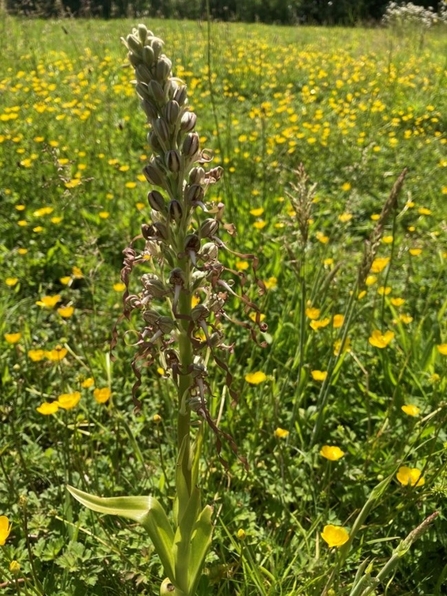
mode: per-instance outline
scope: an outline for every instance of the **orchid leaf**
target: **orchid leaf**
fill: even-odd
[[[92,495],[70,486],[66,486],[74,498],[87,508],[100,513],[125,517],[140,523],[148,533],[165,570],[166,575],[173,579],[175,574],[175,568],[173,554],[174,533],[167,516],[162,506],[155,498],[148,496],[129,496],[105,498]]]
[[[189,572],[189,594],[195,594],[201,575],[205,560],[207,554],[211,545],[213,529],[213,525],[211,520],[213,508],[207,504],[201,512],[195,525],[190,547]]]

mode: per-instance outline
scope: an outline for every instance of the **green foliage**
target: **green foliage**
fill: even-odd
[[[174,58],[174,72],[187,81],[194,109],[204,124],[202,144],[209,146],[225,169],[224,186],[211,191],[228,205],[223,220],[236,224],[237,238],[226,232],[223,241],[241,255],[226,254],[225,267],[238,273],[233,288],[259,303],[268,325],[264,349],[252,342],[246,328],[225,323],[233,351],[226,359],[240,398],[232,405],[220,371],[215,370],[208,407],[222,430],[232,435],[248,464],[247,471],[223,441],[223,456],[230,464],[229,472],[219,463],[213,433],[204,436],[201,469],[206,503],[214,498],[214,538],[198,593],[222,595],[352,593],[364,576],[377,577],[406,537],[445,502],[446,494],[446,354],[446,137],[445,38],[429,31],[422,53],[412,39],[396,38],[386,31],[302,29],[213,24],[211,50],[213,109],[206,63],[206,38],[201,25],[163,21],[150,25],[164,36]],[[72,21],[61,23],[2,19],[0,78],[1,253],[0,454],[0,512],[12,521],[11,533],[0,550],[0,579],[4,593],[91,595],[157,594],[162,579],[160,561],[143,529],[119,518],[86,513],[64,491],[67,483],[89,493],[115,498],[123,494],[150,494],[168,510],[174,494],[171,470],[176,464],[174,427],[175,389],[157,365],[144,369],[137,402],[132,398],[135,321],[119,322],[114,358],[109,357],[109,342],[122,309],[121,252],[148,218],[145,196],[149,187],[140,175],[149,153],[140,129],[144,126],[118,40],[124,24]],[[390,577],[392,594],[444,594],[446,529],[442,512],[398,562]],[[384,225],[376,258],[389,259],[383,269],[376,263],[361,299],[355,290],[366,238],[370,238],[393,183],[405,165],[410,169],[397,205]],[[296,198],[296,170],[302,161],[315,188],[305,245],[288,192]],[[320,536],[325,525],[344,526],[354,537],[345,550],[329,549]],[[36,408],[80,392],[81,398],[75,407],[44,416]],[[426,483],[403,486],[396,475],[400,467],[419,470]],[[395,333],[387,347],[377,348],[368,341],[374,331]],[[320,455],[322,446],[338,446],[345,455],[335,462]],[[226,308],[232,320],[248,320],[237,299]],[[335,359],[334,344],[346,332],[352,347]],[[323,402],[322,385],[316,371],[332,373]],[[313,435],[321,403],[325,403],[321,434]],[[38,306],[44,296],[59,296],[53,307]],[[245,254],[256,254],[260,262],[255,273]],[[267,291],[260,295],[254,276],[262,278]],[[312,307],[320,312],[312,320],[305,312]],[[70,317],[57,311],[73,307]]]

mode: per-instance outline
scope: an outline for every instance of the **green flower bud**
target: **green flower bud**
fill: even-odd
[[[181,157],[180,153],[176,150],[170,150],[165,154],[165,159],[166,165],[169,171],[175,173],[179,171],[181,167],[182,162],[181,161]]]
[[[163,148],[159,141],[158,137],[154,131],[152,131],[147,135],[147,139],[150,146],[154,153],[161,153],[163,152]]]
[[[200,185],[194,184],[186,188],[185,195],[185,200],[187,204],[191,204],[193,205],[199,202],[202,202],[204,197],[204,190]]]
[[[196,124],[197,118],[196,114],[193,112],[187,112],[185,113],[184,113],[181,119],[181,130],[185,132],[189,132],[193,130]]]
[[[196,133],[188,133],[185,138],[183,142],[182,148],[182,152],[186,157],[192,158],[198,153],[200,146],[199,135]]]
[[[147,45],[146,44],[143,48],[142,55],[143,62],[150,68],[153,64],[155,60],[154,53],[154,51],[151,46]]]
[[[158,81],[162,82],[169,77],[171,73],[172,63],[167,57],[163,55],[159,59],[156,65],[155,70],[155,77]]]
[[[211,218],[207,218],[202,224],[200,228],[200,237],[205,238],[211,238],[217,234],[219,228],[219,224],[217,220]]]
[[[132,53],[133,52],[129,52],[128,55],[128,59],[134,69],[140,64],[141,64],[141,60],[137,55]]]
[[[169,282],[171,285],[184,286],[185,284],[185,276],[183,271],[179,268],[176,268],[171,271],[169,278]]]
[[[163,103],[165,98],[164,92],[162,87],[159,82],[155,81],[156,80],[151,80],[148,86],[149,99],[154,99],[156,103]]]
[[[205,174],[205,169],[200,166],[192,168],[189,174],[189,183],[192,184],[201,184]]]
[[[145,274],[141,277],[141,281],[143,285],[144,290],[149,293],[152,297],[157,298],[161,298],[170,292],[168,289],[156,275],[148,273],[150,274]]]
[[[143,168],[143,172],[148,182],[154,185],[159,186],[163,186],[165,181],[164,175],[157,166],[153,162],[147,165]]]
[[[182,207],[180,203],[176,200],[172,200],[169,204],[168,209],[169,215],[172,220],[176,222],[180,221],[182,217]]]
[[[152,120],[158,117],[158,112],[155,105],[145,97],[141,100],[141,105],[148,119],[148,120]]]
[[[151,99],[151,94],[149,91],[148,85],[146,83],[142,82],[137,82],[136,89],[136,91],[141,100],[145,100],[150,101]]]
[[[138,80],[147,84],[152,80],[152,76],[148,67],[146,64],[140,63],[135,69],[135,74]]]
[[[159,222],[155,222],[153,225],[156,231],[156,236],[159,240],[166,241],[169,239],[169,232],[168,228],[165,223]]]
[[[185,241],[185,252],[193,251],[195,252],[199,252],[200,248],[201,245],[199,236],[196,234],[190,234],[186,236]]]
[[[153,190],[148,193],[147,197],[149,205],[154,211],[161,212],[166,212],[166,206],[165,201],[163,196],[158,190]]]
[[[179,103],[174,100],[170,100],[166,105],[164,109],[164,115],[169,125],[175,125],[179,116],[180,108]]]
[[[137,28],[139,38],[142,44],[144,45],[148,32],[147,27],[143,24],[139,24]]]
[[[169,141],[169,130],[168,126],[166,122],[163,118],[156,118],[152,123],[152,127],[162,145],[166,145]]]
[[[161,316],[158,321],[158,326],[160,330],[161,330],[163,334],[167,334],[171,333],[172,330],[176,328],[176,323],[170,317],[166,316]]]
[[[143,46],[139,39],[135,36],[133,34],[129,34],[126,39],[126,42],[129,49],[141,59],[142,57],[142,52]]]
[[[181,86],[176,89],[173,95],[172,99],[176,100],[181,107],[185,104],[187,97],[187,90],[186,86]]]
[[[151,37],[150,40],[150,44],[154,52],[154,60],[158,60],[159,57],[161,53],[164,42],[159,38],[155,37]]]
[[[157,311],[148,309],[148,310],[144,311],[143,315],[143,319],[149,324],[152,325],[156,324],[156,323],[160,317],[160,315]]]
[[[218,258],[218,248],[215,243],[212,242],[208,242],[203,245],[200,256],[205,262],[214,260]]]
[[[209,316],[210,312],[208,308],[202,304],[199,304],[191,310],[191,317],[193,321],[204,320]]]

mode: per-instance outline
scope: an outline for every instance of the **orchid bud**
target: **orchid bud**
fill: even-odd
[[[185,251],[188,252],[190,251],[199,252],[201,244],[200,242],[200,238],[195,234],[188,234],[190,235],[186,236],[185,243]]]
[[[129,49],[140,58],[142,58],[142,51],[143,47],[142,44],[139,39],[136,38],[133,34],[129,34],[126,39],[126,42]]]
[[[146,97],[143,97],[142,102],[141,100],[141,105],[148,119],[148,120],[152,120],[156,118],[157,118],[158,114],[156,106]]]
[[[163,186],[164,182],[164,177],[158,168],[152,162],[144,167],[143,172],[148,182],[154,185],[159,186]]]
[[[169,142],[169,131],[168,126],[166,122],[163,118],[157,118],[152,124],[153,130],[156,134],[161,143],[165,145]]]
[[[199,135],[196,133],[188,133],[183,142],[182,149],[182,153],[186,156],[192,158],[198,153],[200,144],[199,139]]]
[[[194,204],[203,200],[204,196],[204,189],[200,185],[194,184],[186,188],[185,197],[185,201],[189,204]]]
[[[149,67],[151,67],[154,62],[155,57],[154,56],[154,51],[151,46],[147,45],[146,44],[143,48],[142,53],[142,58],[145,64]]]
[[[218,255],[218,248],[214,242],[209,242],[204,244],[200,252],[200,256],[205,262],[210,261],[217,259]]]
[[[166,166],[170,172],[176,173],[181,169],[182,159],[180,153],[176,150],[169,150],[165,156]]]
[[[215,219],[207,218],[202,224],[200,228],[200,236],[206,238],[210,238],[216,235],[218,231],[219,227],[219,223]]]
[[[161,212],[165,212],[166,208],[165,201],[163,196],[158,190],[153,190],[148,193],[147,197],[149,205],[154,211]]]
[[[181,204],[176,200],[172,200],[169,204],[168,209],[169,215],[172,220],[178,223],[181,219],[183,210]]]
[[[172,63],[167,57],[163,55],[158,61],[155,68],[155,76],[158,81],[162,82],[169,77],[170,73],[171,73]]]
[[[143,24],[139,24],[137,27],[138,35],[141,42],[144,46],[148,32],[147,27]]]
[[[180,86],[182,87],[178,87],[173,96],[173,99],[177,101],[180,106],[182,106],[185,104],[187,97],[187,90],[186,86]]]
[[[148,134],[147,139],[148,143],[153,151],[155,153],[159,153],[163,152],[163,148],[157,135],[154,131],[152,131]]]
[[[155,37],[151,37],[150,44],[153,50],[154,54],[154,60],[157,60],[161,53],[163,45],[163,41],[159,38]]]
[[[150,97],[154,99],[156,103],[162,103],[164,100],[164,92],[162,87],[159,82],[155,80],[151,80],[149,84],[148,85],[148,90]]]
[[[177,121],[180,111],[180,107],[177,101],[171,99],[166,105],[164,109],[164,114],[167,121],[169,125],[174,125]]]
[[[193,112],[187,112],[185,113],[184,113],[181,119],[181,127],[180,125],[181,130],[185,132],[189,132],[193,130],[196,124],[197,118],[196,114]]]
[[[200,166],[192,168],[189,174],[189,183],[193,185],[194,184],[199,185],[202,181],[204,177],[205,173],[205,169]]]

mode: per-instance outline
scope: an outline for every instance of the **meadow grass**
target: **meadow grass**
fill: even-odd
[[[209,59],[206,24],[156,21],[146,24],[166,42],[174,73],[187,83],[192,106],[200,119],[201,144],[211,149],[226,175],[212,197],[226,204],[225,221],[234,223],[238,234],[222,236],[230,248],[259,258],[256,273],[251,259],[227,253],[223,264],[235,274],[236,286],[258,304],[269,328],[254,342],[244,326],[227,326],[227,342],[235,347],[227,362],[240,397],[234,405],[218,368],[213,375],[210,411],[225,432],[231,434],[249,465],[246,470],[225,442],[222,453],[231,466],[228,471],[219,462],[213,432],[205,439],[202,476],[208,503],[214,499],[216,531],[200,593],[220,595],[367,594],[445,594],[446,528],[441,506],[446,494],[446,392],[447,340],[445,281],[447,262],[447,136],[447,37],[444,30],[428,34],[422,47],[410,36],[397,37],[384,30],[289,28],[213,23]],[[141,170],[151,156],[143,134],[145,125],[119,38],[130,30],[129,22],[73,21],[21,21],[1,17],[0,106],[1,285],[0,512],[12,522],[12,530],[0,552],[0,581],[4,594],[158,594],[161,567],[142,531],[130,531],[126,522],[82,511],[66,493],[66,483],[103,495],[151,494],[168,503],[172,497],[175,436],[172,386],[161,365],[144,369],[137,403],[132,396],[135,322],[119,323],[114,358],[109,353],[112,330],[122,311],[121,252],[150,217],[146,199],[148,184]],[[404,556],[391,556],[402,540],[437,510],[438,516]],[[321,533],[328,524],[343,527],[350,537],[345,546],[330,548]],[[225,308],[232,320],[251,320],[236,299]],[[394,183],[404,168],[409,169],[397,201],[387,201]],[[383,582],[369,589],[369,575]],[[264,292],[254,283],[257,276],[264,282]]]

